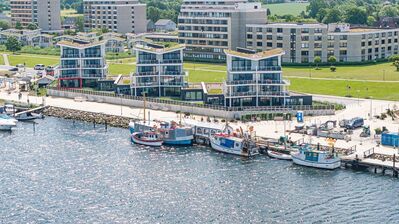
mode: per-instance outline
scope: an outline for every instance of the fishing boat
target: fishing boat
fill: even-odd
[[[37,119],[42,119],[45,117],[41,114],[34,113],[28,112],[26,113],[21,113],[15,116],[15,118],[19,121],[31,121]]]
[[[257,146],[250,140],[246,138],[239,137],[232,135],[224,133],[218,133],[210,137],[210,139],[211,147],[215,150],[221,152],[236,155],[248,157],[259,154],[259,151]]]
[[[5,131],[11,131],[12,129],[12,128],[16,127],[17,123],[17,120],[14,119],[5,114],[0,114],[0,130]]]
[[[136,132],[131,135],[131,140],[133,143],[147,146],[158,147],[162,146],[163,142],[159,134],[155,132],[149,131],[145,131],[147,132]]]
[[[330,170],[338,168],[341,166],[341,161],[337,154],[333,152],[327,151],[320,151],[318,146],[316,150],[308,145],[304,145],[300,147],[298,152],[293,152],[291,153],[292,159],[295,164],[305,166],[323,169],[330,169]]]
[[[269,157],[282,160],[292,160],[292,158],[290,154],[286,154],[281,152],[271,150],[267,150],[267,153]]]

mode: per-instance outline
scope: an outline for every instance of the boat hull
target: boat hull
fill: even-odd
[[[248,157],[253,156],[258,154],[257,152],[253,152],[253,150],[248,150],[250,151],[246,152],[235,150],[229,149],[231,148],[224,147],[215,143],[212,140],[211,142],[211,147],[216,151],[229,154],[241,156]]]
[[[0,131],[11,131],[13,127],[17,126],[15,125],[0,125]]]
[[[158,147],[162,146],[163,142],[162,140],[154,140],[148,141],[142,140],[136,137],[137,133],[135,133],[131,135],[131,139],[132,143],[148,146],[154,147]]]
[[[267,153],[269,157],[282,160],[292,160],[292,156],[287,154],[282,154],[284,153],[277,152],[270,150],[268,150]]]
[[[339,168],[341,165],[341,161],[339,160],[334,160],[330,162],[320,162],[304,160],[305,159],[301,158],[294,154],[292,154],[292,159],[295,164],[304,166],[317,168],[322,169],[327,169],[331,170]]]
[[[163,142],[166,145],[192,145],[193,141],[191,139],[189,140],[168,140],[164,139]]]

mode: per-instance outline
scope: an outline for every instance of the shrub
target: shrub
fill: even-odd
[[[331,72],[335,72],[336,71],[336,67],[334,66],[330,66],[330,70]]]

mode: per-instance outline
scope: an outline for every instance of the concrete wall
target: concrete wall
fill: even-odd
[[[170,111],[174,112],[179,111],[186,113],[194,114],[203,116],[216,117],[221,117],[230,119],[239,118],[243,115],[249,114],[264,113],[290,113],[293,115],[297,114],[295,110],[286,109],[282,108],[271,111],[266,111],[262,110],[256,111],[228,111],[217,109],[208,108],[197,105],[190,106],[169,104],[157,102],[153,102],[147,101],[147,108],[155,110]],[[85,94],[77,92],[67,91],[61,91],[52,89],[48,89],[47,93],[51,96],[69,98],[73,99],[76,97],[85,97],[89,101],[113,104],[117,105],[121,105],[133,107],[140,108],[144,106],[144,102],[140,100],[125,98],[120,99],[119,97],[115,97],[103,95],[99,95]],[[334,115],[335,111],[332,109],[328,110],[303,110],[304,115]]]
[[[39,28],[40,28],[44,31],[57,31],[61,30],[61,11],[60,0],[38,0],[37,3],[37,20]]]

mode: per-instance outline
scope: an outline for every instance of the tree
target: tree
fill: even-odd
[[[309,14],[310,17],[315,18],[321,9],[325,9],[328,8],[328,5],[326,1],[322,0],[314,0],[310,1],[308,6],[307,6],[306,10]]]
[[[9,29],[10,27],[9,23],[5,21],[0,21],[0,29],[3,30]]]
[[[332,64],[335,63],[336,63],[337,60],[335,56],[331,56],[328,58],[328,62]]]
[[[13,53],[17,51],[21,50],[22,47],[20,42],[18,41],[16,37],[11,36],[11,37],[8,38],[6,43],[5,44],[7,50],[13,52]]]
[[[399,71],[399,60],[397,60],[393,63],[396,68],[396,71]]]
[[[335,8],[331,9],[329,9],[327,10],[325,15],[323,19],[322,20],[323,23],[333,23],[340,22],[341,20],[341,11]]]
[[[388,57],[388,60],[391,62],[399,61],[399,55],[392,55]]]
[[[15,27],[15,28],[20,30],[23,29],[23,28],[20,22],[18,21],[17,20]]]
[[[83,32],[84,30],[84,20],[83,16],[78,16],[75,21],[76,29],[79,32]]]
[[[366,11],[363,7],[359,7],[353,6],[351,7],[345,11],[345,20],[347,23],[354,24],[366,24],[368,16]]]
[[[322,61],[320,56],[316,56],[314,59],[314,63],[316,64],[316,69],[319,69],[319,65],[321,62]]]
[[[395,17],[399,15],[399,9],[392,5],[386,5],[382,7],[378,13],[379,16],[382,17]]]
[[[38,28],[36,24],[32,23],[30,23],[29,25],[28,23],[27,29],[32,30],[36,30]]]
[[[368,16],[367,21],[367,25],[370,26],[374,26],[376,22],[376,21],[375,17],[372,16]]]

